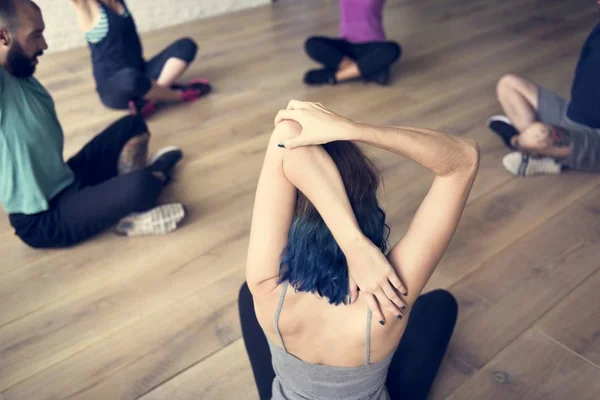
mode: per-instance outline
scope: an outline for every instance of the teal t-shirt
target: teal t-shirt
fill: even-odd
[[[63,159],[63,149],[64,135],[56,114],[54,103],[50,95],[35,78],[17,79],[0,66],[0,203],[5,211],[10,214],[14,213],[33,214],[48,210],[50,200],[74,181],[74,174]]]

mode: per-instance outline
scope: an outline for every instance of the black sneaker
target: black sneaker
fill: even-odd
[[[489,118],[487,123],[489,128],[499,136],[504,142],[506,146],[510,149],[515,150],[515,147],[511,143],[511,138],[519,134],[519,132],[512,123],[509,118],[503,115],[497,115]]]
[[[159,172],[163,174],[166,179],[166,183],[171,182],[171,174],[172,170],[175,166],[183,157],[183,152],[178,148],[174,146],[170,146],[164,148],[160,150],[149,160],[148,165],[149,169],[154,172]]]
[[[183,91],[190,90],[199,91],[199,96],[204,96],[208,94],[212,91],[212,87],[208,81],[204,79],[195,79],[190,81],[186,84],[174,84],[170,87],[175,90]]]
[[[318,69],[310,70],[304,75],[304,83],[311,85],[324,85],[326,84],[333,85],[337,83],[335,76],[336,70],[327,68]]]
[[[384,69],[368,77],[367,81],[370,81],[375,82],[383,86],[387,86],[389,82],[389,80],[390,74],[389,69]]]

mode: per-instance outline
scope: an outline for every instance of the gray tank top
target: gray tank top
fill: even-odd
[[[371,314],[370,309],[367,314],[365,358],[364,365],[357,367],[335,367],[305,362],[288,353],[279,329],[278,323],[289,283],[284,282],[274,319],[275,330],[279,339],[281,348],[268,340],[272,356],[272,362],[276,376],[273,383],[272,394],[272,400],[310,400],[314,399],[375,400],[390,400],[389,395],[385,386],[388,369],[393,356],[393,352],[386,358],[373,364],[370,363],[370,346]]]

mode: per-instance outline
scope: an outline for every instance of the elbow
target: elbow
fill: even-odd
[[[294,138],[300,135],[302,128],[300,124],[294,121],[290,120],[284,120],[276,125],[271,136],[271,143],[277,144],[283,142],[288,139]]]
[[[463,151],[465,156],[465,160],[466,166],[470,169],[477,170],[480,162],[480,148],[478,142],[474,139],[464,139],[464,147]]]
[[[471,175],[475,175],[479,167],[480,159],[480,150],[478,142],[474,139],[466,138],[461,138],[460,166],[460,170],[465,172]]]

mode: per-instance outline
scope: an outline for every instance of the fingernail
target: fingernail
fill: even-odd
[[[352,295],[350,295],[349,298],[349,303],[351,306],[352,302]]]
[[[381,320],[378,322],[382,325],[385,325],[385,322],[382,320]]]
[[[278,143],[278,145],[277,146],[281,148],[285,148],[285,147],[284,143]]]
[[[406,308],[406,305],[402,305],[401,308],[403,310],[407,309]]]
[[[406,292],[403,293],[404,296],[407,296],[408,294],[407,290]]]
[[[400,320],[404,317],[400,314],[401,315],[397,315],[396,318]]]

